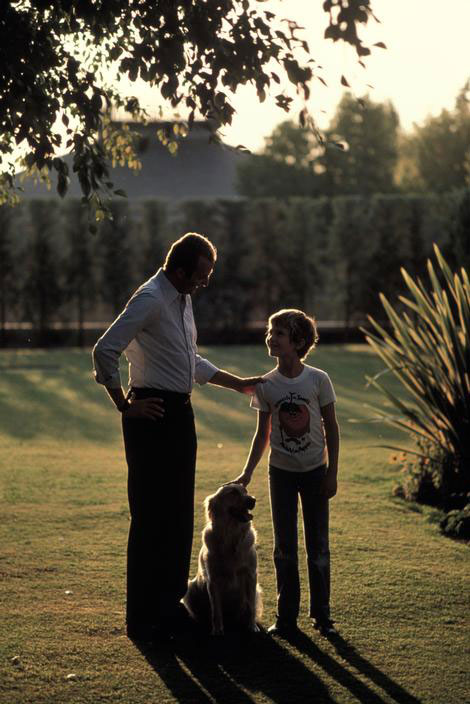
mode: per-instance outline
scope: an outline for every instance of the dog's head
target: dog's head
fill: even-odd
[[[254,497],[249,495],[246,489],[243,485],[236,483],[230,483],[219,488],[217,492],[205,499],[206,517],[208,521],[221,520],[230,520],[242,523],[247,523],[251,521],[253,517],[250,511],[255,507],[256,501]]]

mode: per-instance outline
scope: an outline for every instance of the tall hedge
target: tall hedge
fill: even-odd
[[[69,313],[74,319],[77,324],[77,345],[82,346],[84,342],[84,326],[87,316],[92,310],[97,294],[97,270],[94,253],[94,236],[89,232],[87,211],[82,207],[81,201],[71,200],[64,204],[63,212],[64,229],[67,247],[64,268],[67,283],[64,293],[64,299],[69,305]]]
[[[27,236],[21,257],[23,267],[23,278],[20,297],[24,319],[33,321],[39,344],[46,344],[50,324],[58,318],[67,284],[64,278],[64,244],[61,226],[61,213],[57,200],[35,200],[30,203],[30,219],[29,226],[26,230]]]
[[[89,233],[87,215],[77,201],[31,200],[14,209],[0,208],[0,331],[7,321],[29,320],[44,337],[53,321],[77,323],[80,330],[86,321],[110,322],[139,284],[153,274],[161,264],[170,243],[186,231],[206,233],[218,248],[218,260],[208,293],[199,292],[193,300],[199,327],[224,331],[224,339],[230,339],[230,331],[241,329],[250,323],[264,321],[274,310],[286,306],[304,308],[321,320],[339,320],[355,326],[369,314],[380,315],[379,292],[395,297],[403,285],[399,272],[402,265],[415,277],[422,275],[434,242],[438,244],[449,261],[470,265],[470,195],[467,191],[441,195],[379,195],[368,197],[309,198],[189,201],[172,205],[156,199],[137,202],[120,200],[112,203],[113,220],[102,224],[95,236]]]

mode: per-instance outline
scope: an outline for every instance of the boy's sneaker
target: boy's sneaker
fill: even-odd
[[[296,622],[287,622],[278,620],[266,630],[269,635],[275,635],[286,638],[293,637],[299,633],[299,629]]]
[[[339,635],[337,631],[334,626],[334,622],[330,619],[320,619],[322,620],[317,619],[314,623],[314,628],[319,631],[322,636],[329,638],[333,638]]]

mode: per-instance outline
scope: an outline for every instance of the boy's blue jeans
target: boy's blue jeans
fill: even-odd
[[[329,540],[329,502],[327,497],[318,492],[325,475],[326,465],[307,472],[293,472],[269,466],[270,497],[274,539],[274,560],[277,584],[277,621],[286,624],[294,624],[299,614],[300,598],[300,585],[298,565],[298,538],[297,523],[299,494],[302,505],[304,536],[307,558],[310,599],[310,616],[318,621],[328,620],[330,616],[330,563]]]

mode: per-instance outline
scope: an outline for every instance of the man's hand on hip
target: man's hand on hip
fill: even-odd
[[[128,407],[123,412],[123,416],[127,418],[141,418],[153,420],[160,420],[164,415],[164,403],[162,399],[155,397],[148,397],[150,398],[138,399],[134,399],[130,401]]]

